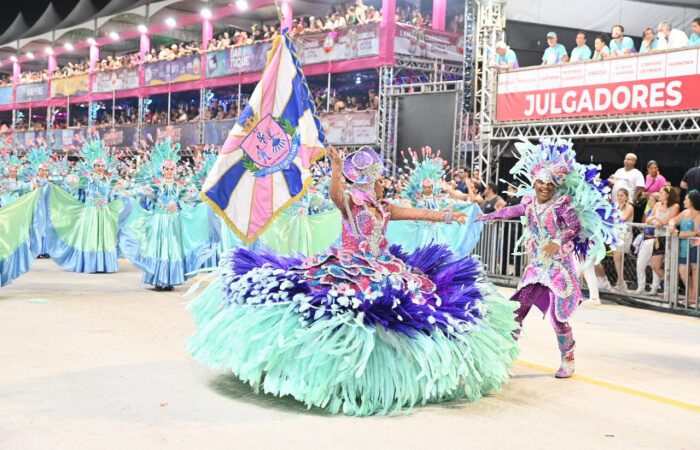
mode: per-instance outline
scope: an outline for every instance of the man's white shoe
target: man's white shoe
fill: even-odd
[[[600,299],[598,298],[590,298],[587,303],[590,305],[596,306],[600,306],[602,304]]]

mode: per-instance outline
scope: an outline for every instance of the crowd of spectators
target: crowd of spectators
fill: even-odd
[[[625,28],[621,25],[614,25],[611,29],[610,35],[601,34],[594,38],[592,50],[587,43],[590,37],[585,32],[581,31],[576,34],[576,44],[569,53],[563,44],[559,43],[557,33],[552,31],[546,35],[548,45],[543,54],[540,65],[550,65],[591,60],[603,60],[638,53],[669,50],[695,46],[700,46],[700,17],[693,19],[691,26],[692,30],[690,37],[666,20],[660,22],[656,29],[656,34],[652,28],[643,29],[643,38],[638,51],[631,37],[625,35]],[[515,52],[503,41],[499,41],[496,45],[496,54],[492,65],[501,70],[517,69],[519,65]]]
[[[328,94],[327,89],[318,89],[312,88],[311,90],[317,112],[349,112],[354,111],[377,110],[379,105],[379,100],[376,90],[370,88],[366,94],[358,92],[354,92],[350,95],[337,92],[331,92],[330,103],[328,100]]]

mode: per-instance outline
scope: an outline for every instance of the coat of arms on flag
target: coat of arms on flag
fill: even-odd
[[[203,186],[201,196],[224,220],[233,231],[246,243],[253,243],[278,214],[303,196],[311,179],[309,168],[313,162],[323,156],[325,149],[325,137],[319,120],[315,113],[315,107],[293,45],[285,34],[274,39],[262,78],[226,140]]]

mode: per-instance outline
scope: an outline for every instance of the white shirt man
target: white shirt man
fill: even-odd
[[[633,153],[629,153],[625,156],[624,167],[617,170],[613,176],[608,180],[613,183],[612,196],[613,202],[617,197],[617,191],[622,188],[626,189],[629,195],[628,196],[631,203],[635,202],[641,192],[643,192],[645,188],[645,179],[642,173],[635,166],[638,157]]]
[[[688,36],[681,30],[673,28],[670,22],[666,21],[662,21],[658,26],[658,41],[656,50],[668,50],[686,47],[689,42]]]

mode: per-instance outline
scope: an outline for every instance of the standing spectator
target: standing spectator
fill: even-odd
[[[650,28],[646,28],[643,33],[643,40],[640,46],[640,53],[645,53],[650,51],[656,49],[658,44],[658,40],[656,39],[654,31]]]
[[[505,206],[506,206],[506,202],[503,198],[498,195],[498,187],[496,183],[489,182],[486,186],[484,191],[483,200],[480,205],[483,213],[485,214],[489,214],[499,210]]]
[[[576,42],[577,46],[572,49],[570,61],[575,62],[590,60],[592,55],[592,51],[586,44],[586,35],[583,31],[578,31],[576,38]]]
[[[700,17],[697,17],[692,21],[691,26],[692,32],[689,38],[688,46],[700,46]]]
[[[363,0],[356,0],[355,5],[355,13],[358,23],[361,24],[367,23],[367,7],[363,4]]]
[[[659,23],[657,30],[658,30],[658,41],[657,50],[668,50],[686,47],[689,42],[688,36],[681,30],[673,28],[672,23],[666,20]]]
[[[368,109],[373,110],[377,110],[379,105],[379,99],[377,95],[375,90],[369,90],[368,95]]]
[[[647,171],[645,187],[645,191],[643,194],[643,198],[649,198],[650,195],[661,191],[663,187],[665,187],[667,182],[665,178],[660,174],[658,164],[655,160],[650,160],[647,164]]]
[[[564,62],[568,62],[569,58],[566,50],[564,46],[557,43],[557,34],[554,32],[549,32],[547,35],[548,48],[544,52],[542,59],[542,65],[551,65],[558,64]]]
[[[645,179],[641,172],[635,168],[637,157],[634,153],[628,153],[625,157],[623,167],[617,170],[613,176],[609,178],[610,185],[613,183],[612,198],[618,200],[617,191],[624,188],[628,193],[628,198],[631,203],[635,203],[645,187]]]
[[[496,55],[494,65],[497,69],[504,70],[516,69],[519,68],[517,57],[514,51],[508,47],[504,41],[497,42],[495,47]]]
[[[694,190],[700,190],[700,167],[695,167],[688,170],[685,174],[680,184],[680,188],[688,192]]]
[[[611,30],[612,39],[610,43],[611,56],[619,56],[628,55],[636,52],[633,41],[630,37],[624,36],[624,27],[621,25],[614,25]]]
[[[614,251],[613,258],[617,275],[617,280],[616,285],[612,286],[612,289],[617,290],[620,286],[625,290],[627,287],[624,278],[624,255],[629,252],[632,242],[632,232],[629,228],[625,235],[623,246]],[[616,192],[616,208],[619,212],[621,221],[627,223],[633,221],[634,215],[634,208],[630,202],[629,190],[620,187]]]
[[[669,221],[669,230],[672,234],[677,235],[681,238],[680,242],[679,263],[679,275],[685,286],[688,300],[688,306],[695,305],[697,301],[696,284],[698,253],[697,238],[700,234],[700,192],[695,190],[691,190],[686,197],[684,202],[685,210],[677,216]],[[688,278],[689,267],[690,265],[690,281]],[[675,229],[677,223],[680,229]]]
[[[610,49],[606,42],[606,37],[603,35],[599,35],[595,40],[594,44],[595,52],[591,60],[603,60],[607,59],[610,55]]]
[[[651,260],[650,264],[654,275],[652,282],[651,291],[652,295],[655,295],[660,285],[660,280],[664,279],[664,270],[663,266],[666,249],[666,239],[665,234],[661,231],[662,227],[666,227],[672,218],[676,217],[680,212],[680,202],[678,193],[675,188],[665,187],[658,194],[659,201],[654,207],[646,221],[647,224],[651,225],[655,228],[654,241],[651,254]],[[645,279],[644,269],[640,270],[640,266],[639,259],[643,259],[642,249],[640,248],[637,267],[638,277],[638,289],[644,289]]]

